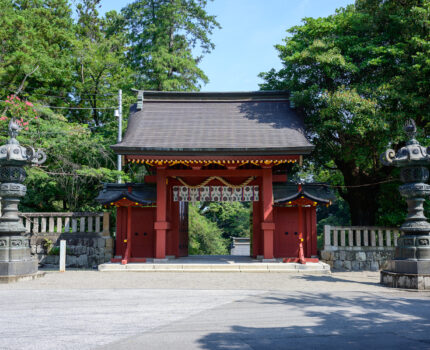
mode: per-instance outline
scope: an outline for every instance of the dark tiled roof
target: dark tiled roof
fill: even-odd
[[[147,184],[125,184],[109,183],[105,183],[103,188],[100,192],[96,200],[103,205],[113,203],[124,198],[126,198],[131,201],[137,203],[145,205],[157,202],[156,201],[156,189],[155,185]],[[127,191],[131,187],[131,192]]]
[[[287,92],[212,93],[144,92],[140,110],[136,104],[132,106],[128,127],[123,142],[111,147],[120,154],[171,155],[246,155],[254,155],[309,154],[313,147],[304,135],[302,119],[289,105]]]
[[[336,198],[334,194],[330,188],[324,184],[311,183],[302,185],[302,190],[300,191],[297,183],[286,183],[284,184],[273,184],[274,202],[277,203],[284,203],[290,201],[296,200],[302,196],[313,201],[320,203],[326,204],[330,202],[333,202]]]

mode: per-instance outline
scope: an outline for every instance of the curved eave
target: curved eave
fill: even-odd
[[[126,190],[125,192],[117,193],[111,195],[111,196],[104,198],[96,198],[96,199],[100,204],[105,205],[111,205],[111,203],[114,203],[123,199],[126,199],[134,203],[136,203],[140,205],[146,205],[154,203],[154,201],[153,200],[149,200],[143,199],[139,197],[129,193]]]
[[[303,197],[304,198],[314,202],[317,202],[319,204],[330,204],[331,202],[330,200],[326,199],[319,198],[311,195],[305,191],[301,191],[303,192],[297,192],[296,194],[279,199],[277,199],[273,202],[277,203],[284,204],[288,202],[292,202]]]

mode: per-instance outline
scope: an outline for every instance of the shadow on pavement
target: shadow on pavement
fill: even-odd
[[[381,286],[379,282],[380,281],[375,282],[367,281],[360,281],[355,279],[343,278],[334,277],[333,275],[303,275],[301,276],[297,276],[298,279],[309,281],[331,282],[334,283],[340,282],[345,283],[354,283],[367,285],[376,286]]]
[[[348,349],[430,349],[430,299],[424,294],[421,299],[415,298],[385,298],[371,294],[352,297],[343,297],[327,293],[317,294],[303,293],[303,295],[285,297],[263,296],[255,300],[256,305],[262,303],[279,305],[277,314],[272,316],[279,319],[279,327],[255,327],[232,325],[229,332],[220,332],[207,334],[198,340],[200,348],[213,350],[230,349]],[[258,325],[260,316],[256,313],[254,323]]]

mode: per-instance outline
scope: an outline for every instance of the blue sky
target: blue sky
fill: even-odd
[[[261,72],[274,68],[279,69],[281,65],[274,45],[282,42],[286,35],[286,30],[295,25],[299,25],[303,17],[323,17],[334,13],[336,9],[355,2],[352,0],[215,0],[207,5],[207,13],[215,15],[223,28],[214,32],[212,39],[216,46],[214,51],[204,58],[200,66],[209,78],[209,83],[202,87],[202,91],[247,91],[258,90],[258,84],[262,81],[256,76]],[[101,13],[112,10],[119,10],[132,1],[128,0],[102,0]]]

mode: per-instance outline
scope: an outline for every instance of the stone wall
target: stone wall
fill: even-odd
[[[321,251],[321,258],[325,263],[329,264],[331,268],[338,269],[353,270],[351,271],[367,270],[376,271],[387,268],[390,260],[394,257],[395,247],[385,247],[381,249],[370,247],[361,247],[360,250],[351,250],[346,247],[333,251],[325,250]]]
[[[113,240],[110,235],[109,216],[109,212],[55,212],[53,213],[20,213],[20,216],[26,229],[26,234],[30,241],[31,253],[38,258],[39,264],[43,266],[51,267],[59,265],[59,250],[60,240],[66,240],[66,267],[81,268],[96,268],[100,264],[110,261],[113,254]]]
[[[31,253],[37,256],[40,265],[47,267],[59,266],[59,250],[60,240],[66,240],[66,267],[81,268],[96,268],[100,264],[110,261],[113,251],[113,238],[101,236],[97,233],[77,233],[64,233],[60,234],[40,233],[30,235],[30,241]]]

